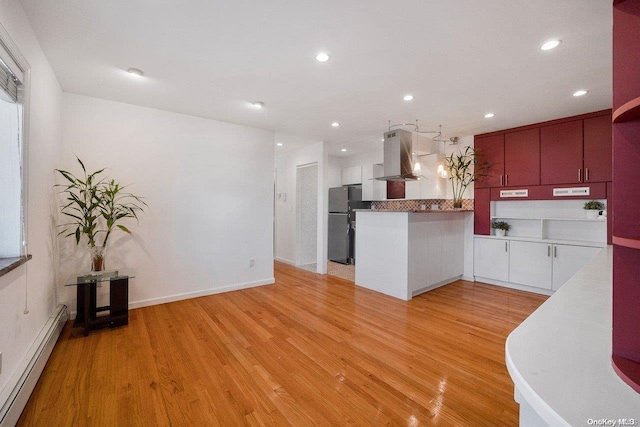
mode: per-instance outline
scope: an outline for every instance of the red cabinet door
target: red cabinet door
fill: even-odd
[[[504,173],[505,173],[504,182],[505,186],[511,187],[515,186],[540,185],[540,128],[534,128],[505,134],[504,151],[505,160]]]
[[[476,180],[474,184],[474,188],[480,188],[499,187],[503,185],[504,165],[504,135],[491,136],[475,138],[474,145],[477,156],[476,175]]]
[[[583,165],[583,125],[582,120],[576,120],[559,124],[542,127],[540,131],[540,157],[541,165],[540,176],[542,185],[549,184],[565,184],[582,182],[584,178],[582,169]]]
[[[481,235],[490,235],[491,226],[490,225],[491,221],[490,217],[491,191],[488,187],[484,189],[474,189],[474,234]]]
[[[610,114],[602,116],[584,119],[584,178],[585,182],[606,182],[612,180],[612,123]]]

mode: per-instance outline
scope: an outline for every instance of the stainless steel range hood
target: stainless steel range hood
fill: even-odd
[[[385,181],[414,181],[421,178],[413,173],[413,163],[412,154],[413,136],[412,132],[400,129],[389,131],[384,134],[384,176],[375,179]]]

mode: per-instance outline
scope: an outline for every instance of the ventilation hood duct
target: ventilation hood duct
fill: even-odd
[[[421,178],[414,173],[414,164],[413,160],[414,154],[419,157],[429,154],[435,154],[440,153],[439,146],[440,140],[433,140],[430,138],[421,138],[419,134],[402,129],[395,129],[384,133],[384,176],[375,179],[382,181],[415,181]]]
[[[388,131],[384,133],[384,161],[383,165],[384,171],[384,176],[375,179],[383,181],[414,181],[419,179],[419,176],[413,174],[413,163],[412,154],[413,136],[412,132],[401,129]]]

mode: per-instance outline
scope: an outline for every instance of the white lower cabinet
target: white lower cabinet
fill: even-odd
[[[508,282],[546,289],[551,289],[552,285],[552,245],[544,243],[520,241],[511,241],[510,250],[509,278]]]
[[[509,241],[507,240],[484,238],[476,237],[474,240],[474,276],[507,282],[509,279]]]
[[[474,242],[474,276],[480,279],[489,279],[502,282],[556,291],[565,283],[603,248],[597,247],[573,245],[491,238],[475,237]]]
[[[594,257],[603,248],[555,244],[553,247],[553,271],[552,290],[557,290],[582,268],[586,263]]]

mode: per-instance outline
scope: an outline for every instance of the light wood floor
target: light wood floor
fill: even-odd
[[[256,288],[132,310],[128,327],[93,332],[87,339],[67,325],[18,425],[103,426],[147,425],[152,426],[320,425],[327,426],[360,425],[398,425],[517,426],[517,405],[513,400],[513,386],[504,365],[504,345],[507,334],[545,300],[545,296],[463,281],[456,282],[405,302],[354,286],[351,282],[335,277],[318,275],[276,262],[276,284]]]

